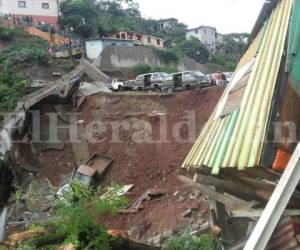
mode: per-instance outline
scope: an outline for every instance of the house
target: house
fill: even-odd
[[[133,40],[135,45],[152,46],[162,49],[164,48],[164,39],[154,36],[143,33],[132,31],[131,31],[124,29],[125,30],[120,30],[112,33],[107,37],[109,38],[116,39],[129,40]]]
[[[216,51],[216,44],[222,40],[221,35],[217,33],[216,28],[208,26],[201,26],[196,28],[188,30],[186,33],[186,38],[188,39],[192,37],[195,37],[199,39],[211,52],[215,53]]]
[[[111,45],[124,46],[128,46],[133,47],[134,45],[134,41],[132,40],[123,39],[105,38],[96,38],[94,39],[89,39],[85,41],[85,44],[86,54],[89,59],[96,59],[101,53],[104,49],[106,47]]]
[[[158,21],[159,25],[159,29],[160,31],[169,30],[173,28],[178,24],[178,20],[175,18],[169,18],[167,19],[162,19]]]
[[[5,14],[9,14],[12,16],[19,18],[27,17],[32,18],[33,21],[37,21],[44,22],[50,24],[55,27],[58,25],[59,7],[59,0],[0,0],[0,13]]]

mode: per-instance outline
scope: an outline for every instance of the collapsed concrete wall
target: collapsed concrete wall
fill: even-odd
[[[137,46],[133,47],[117,46],[107,46],[99,56],[94,62],[93,64],[100,69],[105,72],[113,73],[119,71],[130,71],[135,66],[139,64],[148,64],[152,66],[166,66],[166,65],[159,56],[156,55],[151,48],[147,47]],[[193,59],[185,57],[180,59],[177,63],[171,63],[167,65],[175,67],[180,71],[191,70],[196,70],[205,71],[205,66],[198,63]]]

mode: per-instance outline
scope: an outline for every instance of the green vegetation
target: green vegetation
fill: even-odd
[[[10,45],[2,50],[0,56],[0,64],[4,65],[6,71],[8,66],[8,68],[14,67],[20,64],[27,62],[38,64],[42,64],[47,62],[47,50],[49,47],[48,43],[41,39],[36,39],[23,43],[15,43],[11,45]]]
[[[221,245],[218,239],[213,236],[209,235],[203,235],[199,237],[195,236],[192,236],[189,231],[185,232],[179,236],[173,236],[168,240],[166,244],[163,248],[163,250],[221,250]]]
[[[238,60],[231,55],[219,52],[218,53],[211,55],[211,65],[215,65],[216,69],[216,70],[229,71],[234,71],[235,68],[238,62]]]
[[[118,192],[120,191],[120,187],[114,187],[110,189],[110,192],[103,196],[104,190],[100,189],[93,189],[76,182],[72,184],[72,190],[66,193],[62,198],[58,199],[55,209],[55,215],[59,219],[49,226],[54,228],[55,234],[66,237],[66,243],[72,243],[80,249],[88,249],[103,250],[110,249],[110,242],[111,240],[104,227],[97,222],[100,216],[107,213],[115,214],[119,208],[127,204],[127,200],[123,197],[118,196]]]
[[[173,73],[177,72],[177,71],[176,67],[168,66],[161,66],[151,67],[150,65],[146,64],[139,64],[135,66],[134,69],[135,74],[138,75],[150,73],[155,72],[160,72]]]
[[[207,48],[196,38],[191,38],[187,40],[182,41],[184,42],[179,43],[174,47],[171,50],[175,52],[178,56],[186,56],[194,59],[199,63],[207,63],[209,59],[209,52]]]
[[[177,63],[179,59],[178,54],[174,53],[176,52],[172,50],[166,50],[158,49],[154,47],[151,47],[154,53],[166,64],[175,63],[175,64]]]
[[[1,51],[0,58],[0,112],[13,111],[18,101],[24,94],[24,90],[26,86],[27,82],[25,78],[19,73],[17,73],[18,69],[18,66],[22,65],[25,63],[30,63],[41,64],[46,63],[47,59],[47,52],[48,44],[44,41],[40,39],[36,39],[23,43],[14,43],[8,46]]]
[[[24,32],[23,31],[19,29],[13,28],[4,27],[3,25],[0,25],[0,40],[11,40],[14,36],[19,35],[24,35]]]
[[[10,73],[6,72],[6,73],[2,71],[1,73],[0,71],[0,112],[13,111],[19,99],[23,96],[25,87],[27,82],[20,74],[17,74],[12,72]]]

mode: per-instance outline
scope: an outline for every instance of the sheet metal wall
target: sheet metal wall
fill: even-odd
[[[266,133],[266,128],[278,73],[282,57],[289,24],[291,10],[293,5],[294,0],[280,0],[262,29],[258,34],[238,65],[236,72],[252,60],[256,60],[239,109],[224,117],[215,117],[218,110],[226,101],[229,92],[232,86],[227,87],[215,110],[183,164],[183,168],[198,167],[204,165],[212,168],[213,174],[218,174],[221,167],[237,167],[241,170],[247,167],[253,167],[259,165],[264,140]]]

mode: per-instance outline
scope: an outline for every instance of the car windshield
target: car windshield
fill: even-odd
[[[173,75],[166,75],[168,76],[164,79],[168,80],[172,80],[173,79]]]
[[[168,74],[163,72],[159,72],[161,73],[157,73],[163,78],[167,78],[168,76]]]

